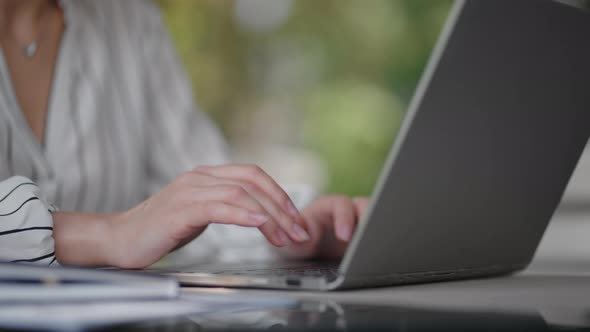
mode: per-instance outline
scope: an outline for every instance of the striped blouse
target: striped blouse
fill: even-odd
[[[202,164],[218,164],[226,162],[226,145],[219,131],[193,101],[190,85],[177,58],[156,6],[149,1],[137,0],[65,0],[60,2],[64,11],[65,29],[57,59],[49,105],[43,144],[39,144],[21,112],[12,87],[4,57],[0,54],[0,260],[41,260],[52,255],[50,202],[63,211],[97,212],[111,212],[129,209],[168,183],[181,173]],[[251,243],[263,243],[263,237],[259,233],[237,227],[225,227],[214,225],[184,249],[172,254],[177,257],[188,257],[190,262],[199,262],[206,258],[217,259],[233,256],[247,245],[252,256],[268,255],[265,244],[253,247]],[[228,242],[227,237],[232,238],[233,250],[220,250],[220,244]],[[21,204],[27,205],[14,213]],[[40,197],[28,202],[33,197]]]

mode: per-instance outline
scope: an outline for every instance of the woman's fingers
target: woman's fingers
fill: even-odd
[[[226,204],[233,205],[247,209],[254,212],[268,216],[270,220],[270,215],[259,202],[248,193],[245,189],[238,185],[224,184],[220,184],[218,185],[211,185],[196,187],[193,190],[191,194],[191,202],[198,203],[213,202],[218,201]]]
[[[192,215],[199,216],[199,218],[189,218],[189,223],[194,227],[203,227],[210,223],[226,224],[230,224],[248,227],[259,227],[271,219],[269,216],[252,211],[243,208],[220,202],[195,203],[189,210]]]
[[[274,236],[283,244],[279,245],[287,245],[290,241],[301,242],[309,240],[309,234],[294,220],[297,219],[286,214],[276,202],[263,191],[256,186],[248,183],[244,183],[240,181],[235,182],[240,185],[258,201],[273,218],[273,222],[269,223],[261,228],[261,230],[265,235]]]
[[[294,241],[303,241],[305,238],[305,233],[296,237],[288,235],[283,228],[289,229],[293,229],[293,222],[291,217],[285,214],[283,210],[264,192],[254,185],[236,180],[221,178],[194,171],[181,176],[179,180],[183,186],[190,188],[191,192],[191,199],[190,204],[194,201],[219,200],[235,206],[236,202],[244,203],[243,207],[256,211],[262,211],[270,216],[271,220],[262,227],[260,229],[264,236],[275,246],[281,246],[290,245],[292,237]]]
[[[364,216],[368,208],[370,201],[371,200],[367,197],[354,197],[353,200],[354,205],[357,217],[357,219],[359,219]]]
[[[288,215],[264,192],[257,187],[248,183],[244,183],[236,180],[230,180],[218,179],[218,180],[231,185],[238,186],[246,192],[272,217],[271,221],[263,225],[260,229],[265,236],[273,245],[280,246],[290,245],[292,241],[299,242],[303,242],[309,240],[309,236],[305,230],[299,225]]]
[[[330,230],[330,232],[334,232],[335,237],[341,241],[348,242],[352,237],[358,219],[352,199],[346,196],[334,195],[320,197],[306,209],[308,215],[308,219],[315,223],[323,224],[326,230]]]
[[[223,184],[211,185],[196,187],[195,191],[192,195],[195,202],[220,201],[230,205],[234,205],[268,216],[270,221],[259,228],[265,236],[273,245],[280,246],[284,246],[290,244],[289,238],[285,232],[281,230],[276,220],[277,211],[281,211],[267,202],[266,206],[270,205],[273,212],[270,212],[255,198],[248,191],[238,184],[228,184],[224,181]]]
[[[331,201],[335,232],[337,238],[347,243],[352,237],[353,232],[356,225],[357,217],[353,201],[349,197],[343,196],[335,196]]]
[[[298,218],[293,216],[296,211],[290,211],[285,207],[292,204],[291,200],[285,192],[265,173],[260,168],[248,166],[220,166],[218,167],[200,167],[195,170],[196,173],[207,175],[212,177],[219,181],[238,185],[245,189],[250,195],[256,199],[273,218],[273,222],[268,223],[260,229],[272,244],[279,246],[290,245],[290,241],[303,242],[309,240],[310,235],[294,220]],[[250,180],[243,180],[249,174],[251,174]]]
[[[253,165],[225,165],[223,166],[202,166],[195,169],[195,171],[221,178],[237,180],[248,182],[259,187],[277,202],[277,203],[284,211],[287,214],[294,218],[299,218],[299,212],[286,192],[263,170],[259,166]]]

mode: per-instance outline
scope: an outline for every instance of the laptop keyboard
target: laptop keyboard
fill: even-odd
[[[329,265],[331,266],[320,267],[314,266],[304,267],[295,267],[291,268],[287,267],[267,268],[260,268],[237,270],[227,270],[214,272],[214,274],[223,275],[259,276],[292,277],[324,277],[331,280],[337,277],[338,273],[338,265]]]

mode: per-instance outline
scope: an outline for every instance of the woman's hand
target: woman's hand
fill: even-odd
[[[244,165],[226,165],[228,166],[200,167],[179,177],[157,194],[128,211],[110,215],[87,215],[67,213],[55,213],[54,218],[54,235],[56,242],[56,254],[59,262],[63,264],[90,265],[104,265],[128,268],[141,268],[151,265],[169,252],[193,239],[204,231],[209,223],[231,224],[248,227],[258,227],[268,240],[277,247],[293,243],[299,243],[309,240],[311,236],[295,220],[303,220],[287,194],[263,171],[258,166]],[[90,219],[90,224],[81,219]]]
[[[344,253],[360,218],[366,210],[369,203],[369,199],[364,197],[354,198],[350,198],[346,196],[334,195],[320,197],[310,204],[307,208],[302,211],[301,223],[303,223],[311,236],[311,240],[304,243],[295,243],[279,250],[286,258],[303,259],[314,258],[327,259],[340,258]]]

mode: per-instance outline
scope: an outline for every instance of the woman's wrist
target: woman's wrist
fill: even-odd
[[[116,243],[113,243],[113,222],[114,214],[90,214],[70,212],[53,212],[54,226],[54,236],[56,257],[59,263],[65,265],[94,266],[116,266]]]

